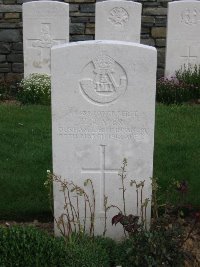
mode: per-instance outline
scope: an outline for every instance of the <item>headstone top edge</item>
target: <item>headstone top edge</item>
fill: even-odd
[[[33,5],[34,7],[35,3],[38,7],[38,5],[49,4],[53,5],[57,4],[55,5],[69,6],[69,4],[64,2],[54,1],[48,1],[44,0],[46,1],[34,1],[23,3],[22,6],[24,7]]]
[[[133,47],[137,47],[154,51],[155,52],[157,52],[157,49],[154,47],[142,44],[130,42],[111,40],[94,40],[90,41],[83,41],[67,43],[59,45],[56,45],[51,48],[52,51],[61,48],[72,47],[83,46],[98,45],[102,44],[109,45],[121,45]]]
[[[96,2],[96,5],[103,5],[107,4],[107,5],[115,3],[117,4],[121,3],[119,4],[127,5],[142,6],[142,5],[141,3],[127,0],[111,0],[107,1],[102,1]]]
[[[184,4],[188,4],[195,3],[193,4],[199,3],[200,5],[200,1],[198,0],[180,0],[182,1],[177,1],[169,2],[168,5],[171,6],[179,5]]]

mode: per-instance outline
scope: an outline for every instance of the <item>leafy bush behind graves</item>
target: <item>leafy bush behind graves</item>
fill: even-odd
[[[9,228],[0,227],[0,267],[13,267],[17,266],[24,267],[81,267],[91,267],[110,266],[108,254],[99,242],[94,242],[86,236],[80,236],[72,235],[70,240],[67,242],[62,238],[55,238],[43,232],[31,227],[22,227],[17,226]]]
[[[30,75],[27,78],[23,79],[19,85],[19,89],[18,98],[23,104],[36,104],[49,105],[50,103],[51,87],[51,83],[50,76],[46,74],[39,74],[35,73]]]
[[[163,78],[159,79],[157,82],[157,93],[156,97],[157,101],[166,104],[179,104],[190,101],[198,102],[200,98],[200,66],[195,65],[194,67],[190,67],[186,69],[185,67],[181,69],[176,72],[175,77],[169,78],[171,79]]]

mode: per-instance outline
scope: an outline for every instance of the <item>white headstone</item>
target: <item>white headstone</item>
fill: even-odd
[[[92,198],[90,186],[84,187],[84,181],[89,177],[92,181],[94,186],[96,203],[95,220],[95,234],[102,234],[104,230],[104,196],[108,197],[108,205],[116,205],[123,210],[122,184],[118,173],[124,158],[128,160],[127,175],[125,180],[126,214],[137,214],[135,187],[130,187],[130,180],[145,181],[143,196],[143,201],[147,198],[151,199],[151,181],[153,166],[154,129],[155,96],[156,80],[156,48],[129,42],[109,41],[87,41],[52,47],[52,116],[53,148],[53,172],[64,179],[71,180],[76,184],[84,188]],[[120,238],[124,233],[121,225],[111,226],[111,218],[120,211],[113,208],[107,214],[107,235],[114,238]],[[63,212],[63,194],[54,184],[54,210],[57,220]],[[146,215],[150,220],[150,204]],[[79,210],[84,211],[83,202]]]
[[[35,1],[23,4],[23,35],[24,57],[24,77],[32,73],[43,73],[50,74],[51,70],[50,64],[51,60],[50,58],[51,46],[65,43],[69,41],[69,6],[68,4],[55,1]]]
[[[95,40],[112,40],[127,41],[140,43],[141,19],[142,4],[130,1],[118,0],[114,0],[112,1],[105,1],[96,3],[96,7],[95,30]]]
[[[165,70],[165,76],[170,77],[175,75],[175,72],[185,66],[187,68],[196,64],[200,64],[200,1],[176,1],[168,4],[168,14],[167,37],[166,65]]]

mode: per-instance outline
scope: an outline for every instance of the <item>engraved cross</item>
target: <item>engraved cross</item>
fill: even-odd
[[[119,170],[120,169],[106,169],[106,157],[105,153],[106,151],[106,147],[105,145],[101,145],[99,146],[100,160],[100,167],[98,168],[82,168],[81,173],[92,174],[100,174],[100,209],[103,213],[104,209],[104,204],[105,190],[106,174],[118,174]]]
[[[41,65],[42,61],[44,63],[49,63],[50,59],[50,50],[53,45],[55,45],[66,42],[66,40],[62,39],[53,39],[52,37],[51,28],[51,24],[47,23],[42,23],[41,26],[40,34],[40,38],[38,39],[29,39],[27,40],[27,44],[28,48],[35,48],[39,49],[40,53],[40,61],[41,61],[38,65],[38,67],[42,67]]]
[[[195,65],[195,64],[197,60],[197,55],[194,55],[194,52],[192,56],[191,47],[187,47],[187,54],[183,56],[180,57],[183,59],[184,63],[186,66],[186,68],[189,68],[189,66],[194,65]]]

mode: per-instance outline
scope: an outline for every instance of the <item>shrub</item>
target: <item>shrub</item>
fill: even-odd
[[[119,253],[116,254],[116,264],[122,265],[124,267],[156,267],[160,266],[179,267],[183,266],[184,256],[183,250],[180,247],[180,240],[181,232],[180,228],[174,226],[166,228],[162,227],[159,227],[155,229],[152,229],[149,231],[144,230],[137,233],[135,235],[121,243],[118,248]]]
[[[190,67],[186,69],[185,67],[180,70],[176,71],[175,77],[169,78],[171,79],[163,78],[159,79],[157,82],[157,93],[156,97],[157,101],[166,104],[180,104],[184,102],[193,101],[198,101],[200,98],[200,66],[195,65],[194,67]]]
[[[87,236],[82,236],[72,235],[70,240],[66,241],[66,239],[53,237],[32,227],[18,227],[4,228],[0,227],[0,266],[3,267],[47,267],[45,266],[52,267],[92,267],[109,266],[109,258],[105,249],[99,244]]]
[[[37,104],[48,105],[50,104],[50,100],[51,86],[50,76],[46,74],[32,74],[27,77],[28,78],[23,79],[19,85],[20,87],[18,98],[23,104]]]
[[[199,66],[195,65],[192,69],[192,67],[189,67],[187,70],[185,67],[180,70],[176,72],[176,76],[179,81],[181,81],[187,85],[188,91],[189,89],[191,99],[200,99],[200,64]]]
[[[181,82],[175,78],[170,79],[164,78],[162,78],[157,81],[157,91],[156,100],[159,102],[166,104],[180,104],[186,101],[190,100],[190,94],[187,86],[182,82]]]

